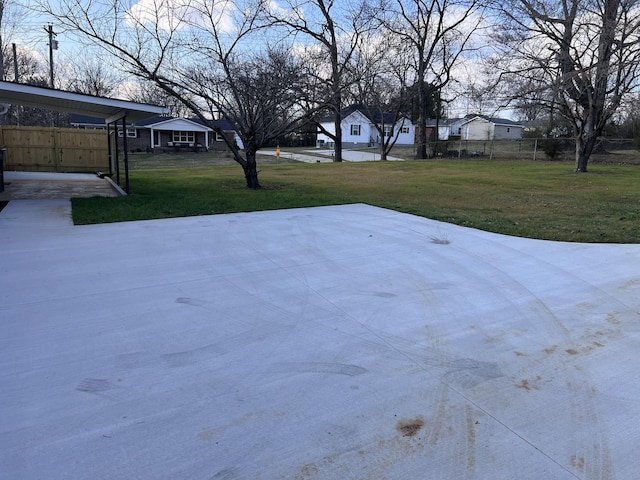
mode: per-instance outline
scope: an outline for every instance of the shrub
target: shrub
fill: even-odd
[[[541,147],[549,159],[554,160],[558,157],[561,152],[561,145],[559,140],[555,138],[547,138],[543,140]]]

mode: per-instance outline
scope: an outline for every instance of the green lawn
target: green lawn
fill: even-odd
[[[256,191],[245,188],[241,168],[233,165],[132,171],[130,181],[132,193],[129,197],[73,199],[73,219],[76,224],[109,222],[352,203],[364,203],[493,232],[526,237],[567,241],[640,243],[640,167],[631,165],[592,165],[588,174],[574,174],[572,162],[492,161],[486,160],[460,160],[303,164],[272,164],[260,166],[260,180],[264,188]]]

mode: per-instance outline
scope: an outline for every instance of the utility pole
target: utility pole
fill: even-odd
[[[45,29],[48,33],[49,39],[49,52],[50,74],[50,87],[54,89],[54,73],[53,54],[53,50],[58,50],[58,42],[54,38],[55,33],[53,30],[53,26],[50,22]]]
[[[15,43],[12,43],[13,60],[14,74],[14,81],[19,84],[19,73],[18,66],[17,51],[17,47]]]
[[[17,51],[17,47],[15,43],[12,43],[13,60],[14,76],[14,81],[19,84],[19,73],[18,66]],[[16,124],[18,126],[20,125],[20,121],[22,106],[16,104],[15,108]]]

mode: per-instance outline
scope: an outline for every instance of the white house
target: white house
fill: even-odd
[[[467,119],[460,125],[461,131],[460,135],[462,140],[493,140],[516,139],[521,139],[525,125],[507,119],[493,118],[479,115]]]
[[[353,148],[379,145],[382,139],[376,125],[383,127],[384,137],[397,136],[395,145],[414,145],[415,127],[408,118],[403,117],[394,123],[394,116],[389,114],[380,115],[371,114],[372,109],[358,105],[354,105],[343,110],[341,123],[343,147],[348,148]],[[317,134],[317,147],[321,148],[334,146],[333,140],[321,130]],[[322,118],[321,124],[324,129],[331,133],[335,133],[335,126],[333,117]]]

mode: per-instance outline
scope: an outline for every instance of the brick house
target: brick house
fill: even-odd
[[[128,124],[126,128],[127,144],[128,150],[132,152],[143,152],[164,153],[176,151],[190,151],[227,150],[227,145],[221,135],[198,119],[191,119],[157,116],[148,119]],[[89,129],[107,129],[103,119],[75,114],[71,114],[69,123],[76,128]],[[213,120],[214,125],[220,127],[227,138],[242,147],[241,142],[231,125],[226,120]],[[117,135],[124,136],[123,130],[119,126]]]

